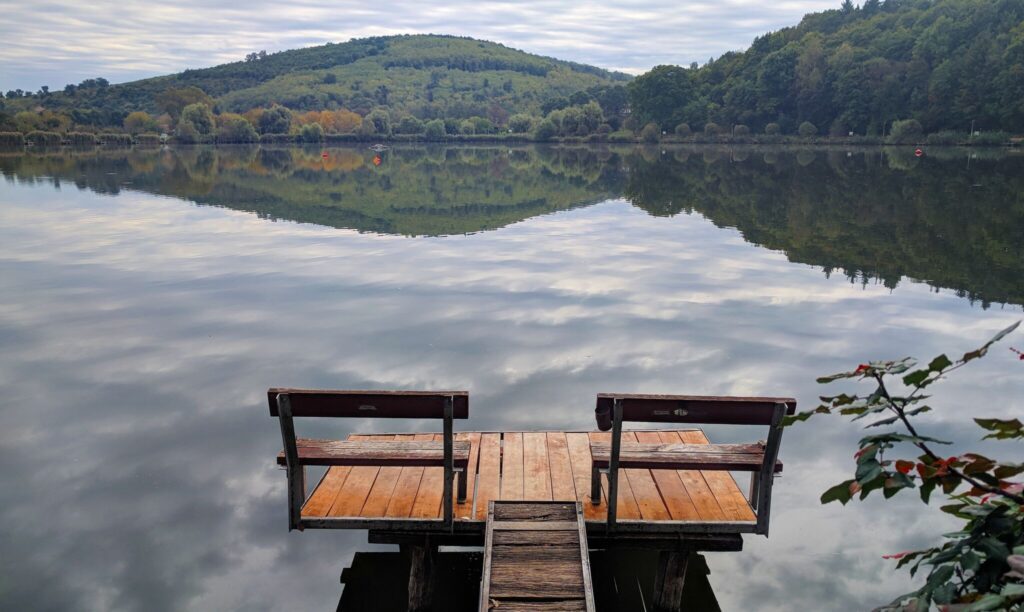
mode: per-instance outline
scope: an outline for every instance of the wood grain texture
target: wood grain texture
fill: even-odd
[[[525,432],[523,437],[524,489],[523,500],[552,500],[552,488],[548,454],[546,433],[538,432]]]
[[[485,520],[488,512],[488,504],[491,500],[500,499],[501,471],[501,433],[485,433],[481,435],[478,468],[478,479],[475,508],[474,512],[476,520]]]
[[[327,516],[338,517],[350,517],[359,515],[380,470],[380,466],[353,466],[345,482]],[[371,437],[362,435],[354,435],[349,438],[356,443],[366,443]],[[393,440],[394,436],[388,436]]]
[[[441,507],[444,490],[444,467],[426,467],[410,515],[411,518],[436,518],[441,516]],[[433,434],[434,441],[440,441],[443,434]]]
[[[549,432],[545,434],[547,448],[551,487],[551,500],[576,500],[575,485],[565,434],[561,432]]]
[[[756,471],[761,469],[764,459],[764,446],[757,444],[636,444],[624,433],[619,458],[619,467],[627,467],[655,469],[691,469],[714,470]],[[610,445],[602,443],[594,443],[591,450],[594,462],[599,467],[608,467],[610,459]],[[782,462],[776,462],[775,472],[782,472]]]
[[[673,520],[699,520],[699,515],[686,489],[675,470],[667,470],[657,469],[650,472],[656,484],[660,495],[670,515]],[[661,442],[661,436],[659,432],[650,431],[646,432],[636,432],[635,435],[640,443],[654,443]]]
[[[701,520],[712,522],[726,520],[726,516],[700,471],[694,470],[678,470],[677,473]],[[659,433],[663,440],[673,443],[681,441],[680,432],[667,431]]]
[[[481,436],[479,432],[462,432],[455,434],[456,444],[460,441],[468,441],[471,446],[469,458],[465,472],[456,475],[456,492],[458,479],[467,478],[466,500],[462,503],[457,503],[457,495],[453,492],[453,498],[456,502],[454,506],[454,514],[456,518],[472,518],[476,483],[476,475],[478,467]]]
[[[443,465],[443,442],[419,441],[393,441],[394,436],[374,436],[370,438],[365,436],[358,439],[351,437],[345,441],[308,439],[300,438],[296,440],[299,462],[303,465],[357,465],[382,466],[386,465],[409,466],[428,466]],[[471,445],[468,440],[456,440],[453,446],[455,466],[465,466],[470,459]],[[284,452],[278,454],[278,465],[285,465]]]
[[[635,500],[630,481],[628,472],[622,469],[619,477],[618,488],[617,505],[618,519],[632,520],[641,518],[640,510]],[[589,434],[591,445],[595,442],[599,442],[610,443],[610,433],[600,432],[593,432]],[[607,477],[603,477],[603,483],[604,495],[607,496],[608,486]]]
[[[425,467],[403,467],[394,494],[387,507],[384,517],[393,518],[405,518],[410,517],[415,500],[421,484]],[[415,434],[414,439],[420,441],[429,441],[433,439],[433,434]]]
[[[523,432],[511,432],[503,434],[503,442],[501,476],[501,491],[500,500],[524,500]]]
[[[732,475],[726,471],[702,471],[701,473],[726,516],[726,520],[739,521],[755,521],[756,517],[745,497],[740,490]],[[708,443],[708,439],[702,431],[680,432],[680,438],[686,443],[695,444]]]
[[[381,467],[360,513],[363,517],[379,517],[385,515],[391,498],[398,483],[403,467],[393,466]],[[395,442],[411,442],[415,437],[411,434],[394,435]]]

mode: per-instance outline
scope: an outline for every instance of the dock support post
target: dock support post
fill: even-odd
[[[660,552],[658,572],[655,581],[653,609],[658,612],[681,612],[683,608],[683,592],[686,574],[693,552],[686,550],[668,550]]]
[[[432,610],[434,585],[434,568],[437,552],[437,546],[432,544],[429,536],[426,536],[422,543],[401,546],[400,548],[409,558],[408,603],[408,611],[413,612],[424,612]]]

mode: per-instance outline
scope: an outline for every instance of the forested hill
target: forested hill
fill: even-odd
[[[973,120],[976,129],[1024,132],[1024,0],[867,0],[857,7],[848,0],[838,9],[806,15],[799,25],[762,36],[745,52],[727,54],[700,67],[659,66],[631,84],[634,111],[642,121],[652,121],[667,130],[685,121],[696,131],[710,121],[726,128],[741,123],[757,133],[770,123],[778,123],[783,133],[794,133],[802,122],[811,122],[819,134],[878,134],[894,120],[917,120],[926,132],[945,130],[968,131]]]
[[[297,111],[346,108],[364,115],[379,106],[421,118],[486,116],[494,114],[526,113],[540,115],[542,103],[598,86],[627,81],[629,76],[593,67],[526,53],[499,44],[467,38],[435,35],[407,35],[356,39],[347,42],[272,53],[253,53],[243,61],[116,85],[95,79],[48,94],[42,104],[53,110],[102,113],[111,116],[102,118],[76,117],[76,123],[118,124],[129,111],[143,110],[157,115],[163,111],[157,97],[164,91],[198,87],[211,97],[221,111],[240,112],[277,103]]]

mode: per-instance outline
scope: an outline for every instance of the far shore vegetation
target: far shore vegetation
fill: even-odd
[[[703,143],[804,143],[968,145],[1019,144],[1024,125],[1024,0],[866,0],[859,7],[846,0],[837,9],[806,15],[799,25],[760,36],[747,51],[729,53],[702,65],[658,66],[638,77],[525,53],[494,43],[459,37],[428,35],[377,37],[277,53],[253,52],[240,62],[116,85],[97,77],[53,91],[7,91],[0,100],[0,146],[244,143],[302,143],[378,141],[477,141]]]

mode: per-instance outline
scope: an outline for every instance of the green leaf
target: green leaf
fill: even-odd
[[[905,385],[918,387],[927,379],[931,371],[926,369],[922,369],[920,370],[916,370],[904,376],[902,379]]]
[[[877,478],[882,474],[882,468],[878,461],[874,459],[870,459],[859,464],[856,470],[855,474],[858,484],[859,482],[862,486]]]
[[[1007,546],[999,540],[992,536],[988,536],[981,539],[975,544],[975,548],[983,553],[988,557],[996,560],[1003,561],[1009,556],[1010,552]]]
[[[976,571],[980,566],[981,559],[975,552],[968,550],[961,556],[960,561],[961,566],[966,570],[971,571]]]
[[[934,358],[929,364],[928,369],[934,372],[939,372],[954,364],[944,353]]]
[[[825,504],[835,501],[840,501],[844,506],[852,497],[851,486],[855,482],[852,480],[851,479],[827,489],[821,496],[820,503]]]
[[[936,480],[927,480],[922,483],[920,490],[920,495],[923,502],[927,504],[929,503],[930,495],[934,490],[936,486]]]
[[[963,357],[959,360],[959,363],[965,363],[977,358],[984,356],[989,348],[994,344],[1013,331],[1020,325],[1020,320],[1012,325],[1006,328],[998,333],[984,345],[976,350],[965,353]]]

